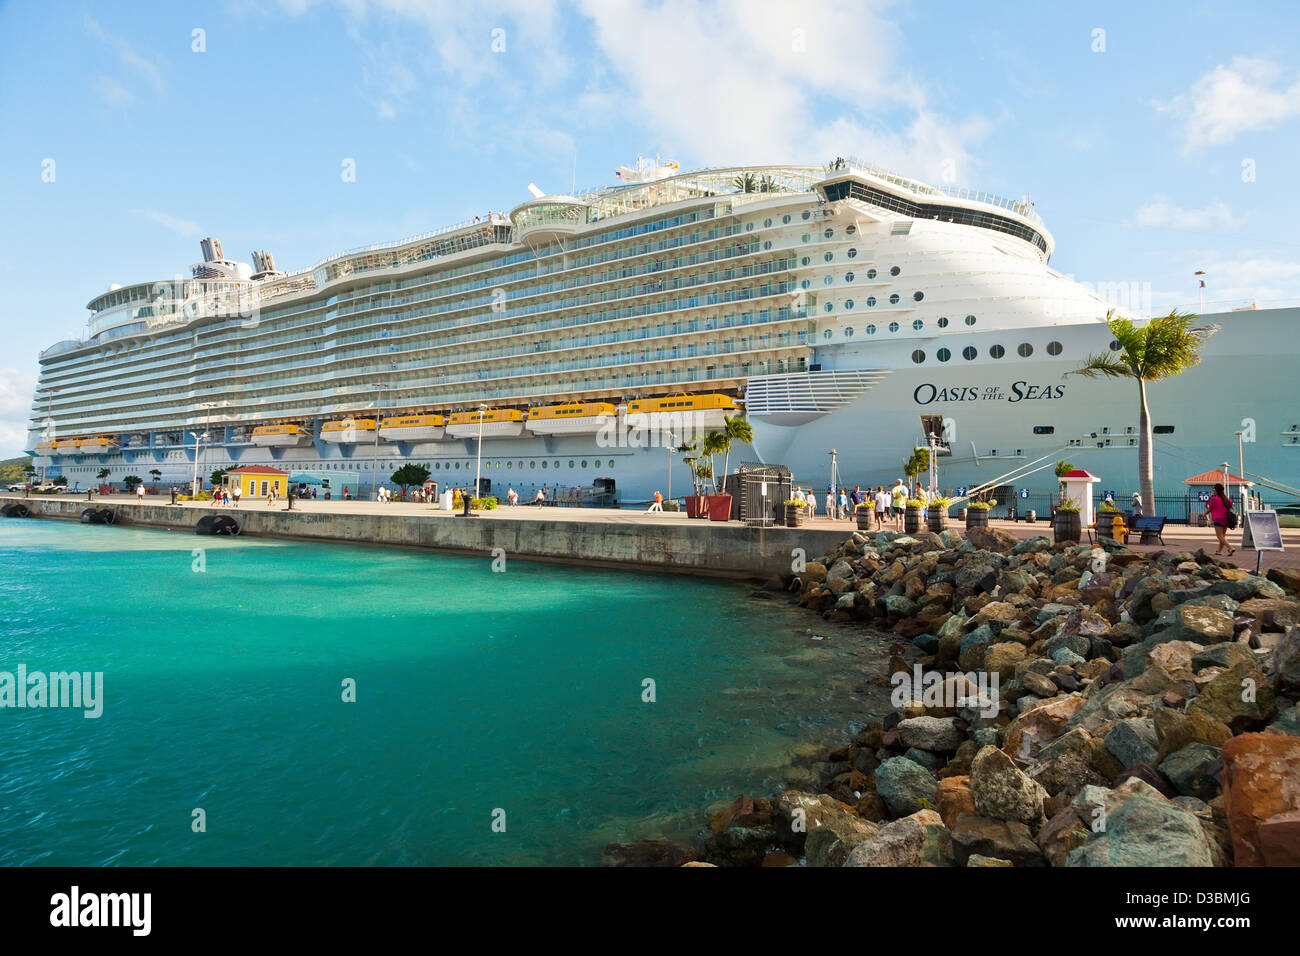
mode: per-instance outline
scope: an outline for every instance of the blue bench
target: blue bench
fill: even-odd
[[[1135,519],[1132,530],[1136,533],[1141,533],[1141,543],[1146,544],[1152,543],[1151,538],[1157,539],[1163,547],[1162,531],[1167,519],[1162,516],[1146,516]]]

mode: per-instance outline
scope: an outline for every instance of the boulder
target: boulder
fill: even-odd
[[[955,824],[957,816],[963,812],[976,813],[969,775],[958,775],[940,779],[935,792],[935,803],[943,823],[950,828]]]
[[[843,865],[851,867],[900,867],[919,866],[937,862],[936,856],[941,857],[943,852],[933,853],[934,847],[948,843],[947,831],[938,815],[932,810],[922,810],[885,825],[871,838],[856,845],[848,855]]]
[[[1148,650],[1146,660],[1148,666],[1155,665],[1162,667],[1172,677],[1176,679],[1193,677],[1193,658],[1205,648],[1202,644],[1181,640],[1172,640],[1157,644]]]
[[[1008,860],[1017,866],[1044,866],[1045,862],[1041,852],[1034,841],[1029,827],[1022,823],[992,819],[969,813],[960,813],[951,832],[954,857],[959,866],[965,866],[972,854]]]
[[[820,824],[809,832],[805,844],[806,864],[811,867],[838,867],[843,865],[854,848],[875,836],[880,829],[879,825],[849,814],[830,814],[823,818]]]
[[[1008,727],[1002,750],[1014,760],[1025,762],[1035,759],[1042,749],[1060,736],[1073,716],[1084,706],[1086,698],[1081,692],[1064,697],[1056,697],[1036,705],[1017,716]]]
[[[1124,769],[1105,747],[1104,742],[1078,727],[1069,731],[1042,749],[1028,771],[1029,776],[1043,786],[1049,794],[1066,794],[1072,796],[1085,784],[1109,786]]]
[[[963,671],[977,671],[983,667],[984,659],[987,648],[995,642],[996,636],[989,625],[983,624],[968,634],[960,641],[958,656],[958,663]]]
[[[1155,758],[1159,748],[1159,743],[1154,721],[1150,718],[1128,718],[1116,722],[1104,739],[1106,748],[1120,763],[1125,769],[1139,763],[1151,763]]]
[[[1272,568],[1266,574],[1267,579],[1277,584],[1292,594],[1300,596],[1300,570],[1287,568]]]
[[[884,800],[891,813],[896,817],[908,816],[920,809],[927,809],[933,806],[937,780],[929,771],[914,761],[901,757],[884,760],[876,770],[876,791]]]
[[[1289,811],[1272,816],[1259,825],[1259,842],[1264,865],[1272,867],[1300,867],[1300,811]]]
[[[830,818],[853,814],[849,807],[826,794],[816,794],[794,790],[786,790],[773,803],[772,812],[776,838],[785,846],[797,855],[802,854],[808,834]]]
[[[1240,603],[1236,613],[1240,615],[1248,615],[1253,618],[1260,630],[1270,630],[1285,631],[1300,624],[1300,603],[1293,599],[1267,598],[1252,598]]]
[[[1014,762],[1005,753],[993,746],[988,746],[981,749],[972,761],[969,782],[973,797],[975,812],[981,816],[999,820],[1016,821],[1033,826],[1043,819],[1043,803],[1047,795],[1043,788],[1015,766]]]
[[[1204,645],[1233,640],[1234,635],[1234,623],[1232,614],[1215,607],[1187,604],[1183,604],[1173,610],[1174,621],[1171,630],[1174,639]]]
[[[1274,734],[1244,734],[1232,738],[1224,744],[1222,755],[1224,763],[1222,778],[1225,813],[1234,851],[1234,863],[1239,866],[1268,866],[1261,837],[1262,825],[1276,816],[1300,810],[1300,738]]]
[[[1235,734],[1262,727],[1272,715],[1274,702],[1273,684],[1256,667],[1238,664],[1224,670],[1201,688],[1197,696],[1188,706],[1188,713],[1198,712],[1206,714],[1231,728]]]
[[[966,530],[966,538],[978,549],[995,552],[1002,554],[1010,554],[1020,543],[1019,538],[1014,534],[998,528],[990,527],[974,527]]]
[[[907,746],[933,752],[954,752],[964,739],[964,734],[956,725],[956,721],[954,717],[943,718],[927,716],[922,716],[901,721],[897,729],[902,740]]]
[[[698,853],[689,845],[664,838],[655,838],[626,843],[611,843],[606,846],[601,859],[601,866],[612,867],[678,867],[699,859]]]
[[[730,804],[710,817],[710,827],[715,833],[736,826],[749,827],[767,826],[772,824],[772,806],[769,801],[761,798],[757,800],[742,795]]]
[[[1198,673],[1208,667],[1228,668],[1241,664],[1252,668],[1256,666],[1255,656],[1246,645],[1236,642],[1226,642],[1210,646],[1197,653],[1193,658],[1191,664],[1192,670]]]
[[[1273,667],[1279,686],[1285,690],[1300,692],[1300,627],[1293,627],[1288,629],[1285,636],[1277,645],[1273,653]]]
[[[1279,733],[1297,737],[1300,737],[1300,704],[1296,704],[1279,713],[1276,719],[1268,728],[1269,732]]]
[[[805,589],[814,584],[819,584],[825,581],[828,574],[828,570],[825,564],[815,561],[807,562],[803,571],[796,575]]]
[[[990,673],[997,673],[1002,681],[1010,680],[1014,675],[1015,665],[1027,657],[1027,651],[1023,644],[1013,642],[1005,642],[991,645],[986,649],[983,664],[984,670]]]
[[[1206,801],[1212,800],[1220,791],[1219,781],[1212,775],[1220,758],[1220,750],[1198,742],[1193,742],[1170,754],[1159,763],[1158,769],[1175,787],[1179,793]]]
[[[1213,856],[1209,842],[1196,816],[1161,797],[1142,794],[1131,796],[1105,815],[1103,831],[1095,834],[1082,846],[1069,853],[1065,864],[1070,867],[1209,867],[1213,865]]]
[[[1092,832],[1078,810],[1071,806],[1067,806],[1049,819],[1037,833],[1037,844],[1051,867],[1063,867],[1069,854],[1087,842]]]
[[[1156,766],[1167,756],[1194,742],[1201,743],[1214,748],[1221,748],[1232,734],[1229,727],[1205,713],[1197,711],[1184,713],[1168,708],[1159,708],[1154,713],[1154,723],[1160,749],[1149,763]]]

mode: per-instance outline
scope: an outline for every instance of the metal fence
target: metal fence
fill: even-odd
[[[1155,495],[1154,508],[1144,507],[1144,515],[1165,517],[1168,524],[1196,525],[1205,512],[1206,504],[1196,492],[1179,495]],[[999,500],[999,505],[990,512],[990,518],[1024,520],[1029,510],[1034,511],[1038,521],[1050,518],[1057,499],[1055,495],[1045,493],[1031,494],[1027,497],[1021,497],[1018,492],[1005,500]],[[1114,495],[1114,504],[1131,519],[1131,490]],[[1095,495],[1094,500],[1094,512],[1104,501],[1103,495]],[[1289,501],[1264,501],[1265,506],[1293,503]],[[949,511],[954,513],[965,505],[958,505]]]

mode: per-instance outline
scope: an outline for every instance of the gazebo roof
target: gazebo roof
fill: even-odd
[[[1221,468],[1202,473],[1184,480],[1184,485],[1212,485],[1216,483],[1227,481],[1236,484],[1244,484],[1248,486],[1253,486],[1253,482],[1227,471],[1225,480],[1225,470]]]

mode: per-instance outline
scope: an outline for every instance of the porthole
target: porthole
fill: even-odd
[[[846,273],[845,274],[845,281],[849,283],[853,282],[855,278],[855,274],[851,271]]]
[[[876,331],[876,326],[873,324],[868,324],[865,330],[867,335],[874,335]]]
[[[949,321],[947,317],[940,317],[937,321],[938,326],[941,328],[945,328],[949,325]]]
[[[844,304],[846,309],[851,311],[854,307],[854,300],[850,299],[846,299]]]
[[[1046,347],[1046,349],[1049,355],[1056,356],[1060,355],[1063,349],[1062,344],[1058,341],[1050,341]]]
[[[441,466],[441,462],[436,462],[435,465],[435,470],[440,470]]]
[[[801,288],[806,289],[810,288],[810,280],[806,279],[800,281]]]
[[[745,231],[749,232],[753,230],[753,224],[754,223],[750,222],[745,224]]]
[[[848,225],[845,230],[846,235],[851,236],[856,234],[856,225]]]
[[[787,214],[782,217],[783,224],[789,224],[791,220],[791,215]]]
[[[890,268],[890,272],[891,276],[898,276],[901,272],[901,267],[895,266]]]
[[[895,333],[898,332],[900,327],[898,322],[895,321],[890,323],[888,328],[891,333]]]
[[[766,218],[764,221],[764,227],[767,228],[771,227],[773,220],[770,218]]]
[[[615,465],[615,461],[611,459],[608,463],[608,467],[612,469]]]
[[[941,362],[948,362],[951,356],[949,349],[945,348],[939,348],[936,353],[936,358]]]
[[[867,307],[874,307],[876,304],[876,300],[874,296],[869,296],[866,301]]]
[[[917,291],[913,293],[913,297],[914,301],[918,302],[922,301],[924,297],[924,293],[921,291]]]
[[[518,468],[522,470],[524,467],[524,462],[519,460],[518,464]]]
[[[877,271],[873,268],[869,268],[866,274],[867,279],[874,280],[877,275]]]
[[[900,300],[900,296],[896,293],[890,295],[889,300],[891,304],[897,304]]]
[[[529,466],[530,470],[536,468],[536,461],[534,460],[529,462]]]
[[[964,321],[967,326],[973,326],[976,322],[976,317],[973,315],[967,315]]]
[[[810,257],[805,256],[801,258],[801,263],[804,267],[810,265]]]
[[[513,463],[512,461],[508,461],[507,460],[506,465],[507,470],[509,470],[513,468]]]
[[[924,362],[926,356],[924,350],[913,350],[911,357],[913,362],[917,364],[920,364]]]
[[[855,330],[851,327],[844,327],[844,334],[846,338],[853,337]]]
[[[460,469],[460,462],[456,462],[455,465],[455,469],[458,470]]]
[[[831,252],[827,252],[824,256],[824,261],[829,262],[833,261],[835,255]]]
[[[913,321],[912,326],[913,329],[919,331],[923,328],[924,324],[923,320],[918,319]]]
[[[809,210],[804,210],[801,215],[802,220],[808,220],[811,214]]]
[[[829,314],[833,309],[833,303],[827,302],[824,306],[824,311]]]
[[[1110,344],[1110,350],[1115,351],[1120,351],[1121,345],[1118,340],[1113,340]]]
[[[588,461],[586,460],[582,460],[581,463],[581,467],[585,469],[586,468],[588,467]]]
[[[568,463],[568,467],[571,469],[575,467],[575,463],[572,459]]]
[[[764,250],[770,250],[772,246],[771,240],[765,240],[763,246]]]
[[[833,237],[833,228],[827,228],[824,232],[824,238],[829,239]]]
[[[825,340],[829,340],[832,338],[833,332],[830,328],[823,331],[823,337]]]
[[[856,258],[857,252],[857,248],[849,248],[846,253],[847,257],[851,259]],[[849,226],[850,230],[854,227],[850,227]]]
[[[824,285],[829,286],[833,284],[833,277],[829,275],[824,278]]]
[[[809,233],[804,233],[801,237],[801,241],[805,243],[809,242],[811,237]]]
[[[1005,354],[1005,349],[1000,344],[996,344],[990,347],[989,352],[990,356],[995,359],[1001,359]]]
[[[1028,343],[1023,343],[1018,346],[1017,351],[1020,356],[1025,358],[1030,357],[1033,353],[1033,346]]]
[[[968,346],[963,349],[962,354],[963,358],[968,361],[972,361],[977,357],[978,353],[977,349],[972,346]]]

